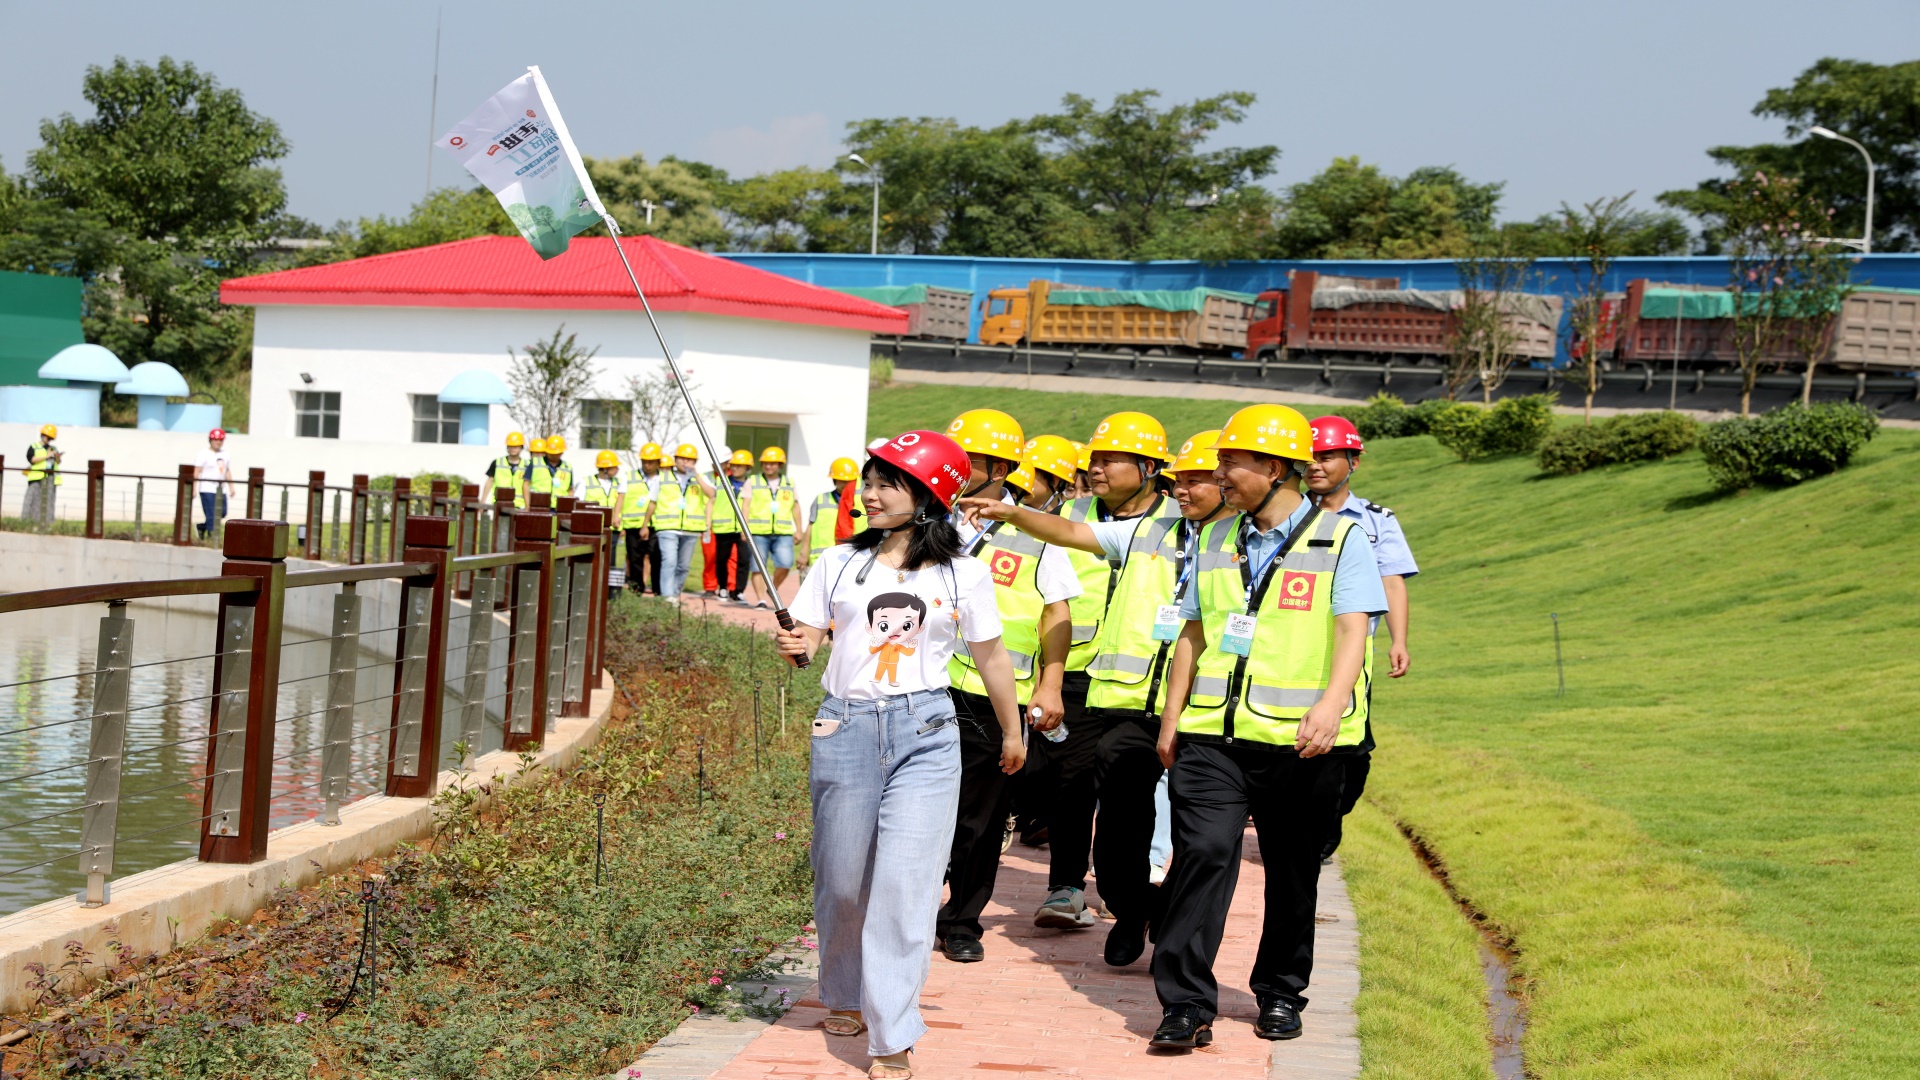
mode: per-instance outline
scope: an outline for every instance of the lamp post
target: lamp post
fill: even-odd
[[[1860,248],[1863,254],[1870,254],[1875,190],[1874,166],[1870,155],[1864,146],[1858,142],[1822,126],[1815,125],[1807,129],[1811,134],[1845,143],[1859,151],[1865,160],[1867,169],[1867,189],[1864,233],[1862,238],[1858,240],[1839,238],[1820,238],[1827,241]]]
[[[872,178],[873,199],[870,254],[877,255],[878,243],[879,194],[881,180],[878,171],[857,152],[848,155],[848,160],[859,164],[868,171]]]

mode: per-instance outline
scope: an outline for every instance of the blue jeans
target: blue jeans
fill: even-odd
[[[681,591],[694,554],[699,548],[701,533],[682,531],[662,531],[655,534],[659,542],[660,566],[656,583],[658,595],[668,599],[675,598]]]
[[[860,1010],[867,1025],[869,1052],[875,1056],[904,1052],[928,1031],[918,1009],[918,996],[928,975],[942,884],[956,821],[961,773],[960,739],[954,706],[945,690],[931,690],[874,701],[851,701],[829,696],[815,715],[811,748],[811,789],[814,818],[815,921],[819,937],[821,999],[829,1010]]]
[[[225,515],[225,498],[223,493],[213,492],[200,492],[199,497],[205,517],[205,524],[198,529],[203,536],[210,536],[215,532],[219,519]]]
[[[769,569],[792,569],[795,561],[793,537],[789,534],[777,534],[773,535],[753,534],[753,541],[761,557],[768,565]]]

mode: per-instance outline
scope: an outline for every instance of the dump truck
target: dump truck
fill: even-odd
[[[1615,362],[1653,365],[1678,363],[1699,368],[1734,367],[1740,362],[1733,335],[1733,295],[1726,289],[1634,279],[1627,286],[1614,349]],[[1842,370],[1869,372],[1907,372],[1920,370],[1920,290],[1865,288],[1850,293],[1829,329],[1828,354],[1822,361]],[[1804,356],[1789,333],[1761,362],[1766,365],[1803,366]]]
[[[839,287],[835,290],[907,312],[910,321],[904,337],[965,342],[969,336],[973,293],[922,284],[870,287]]]
[[[1249,358],[1271,358],[1288,351],[1379,355],[1382,359],[1398,356],[1446,356],[1450,351],[1455,312],[1464,301],[1461,290],[1409,290],[1399,288],[1398,278],[1370,279],[1324,276],[1314,271],[1289,271],[1287,288],[1266,290],[1258,295],[1246,345]],[[1551,359],[1556,353],[1562,297],[1527,293],[1507,293],[1503,299],[1509,323],[1520,333],[1514,351],[1520,359]]]
[[[1026,289],[992,289],[982,304],[981,344],[991,345],[1030,344],[1195,353],[1236,352],[1245,348],[1254,295],[1204,287],[1182,290],[1114,290],[1082,287],[1034,279]]]

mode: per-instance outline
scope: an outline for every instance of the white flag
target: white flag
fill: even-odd
[[[528,67],[528,74],[509,84],[441,137],[440,144],[497,197],[511,220],[544,260],[566,252],[570,238],[600,222],[605,211],[538,67]]]

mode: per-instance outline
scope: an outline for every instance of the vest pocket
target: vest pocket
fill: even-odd
[[[1322,696],[1325,688],[1318,684],[1284,685],[1251,680],[1242,704],[1251,713],[1270,719],[1285,721],[1299,720]],[[1352,714],[1355,707],[1355,699],[1350,696],[1343,716]]]
[[[1229,683],[1228,675],[1212,674],[1203,671],[1197,673],[1189,692],[1188,701],[1189,706],[1204,708],[1215,708],[1225,705]]]

